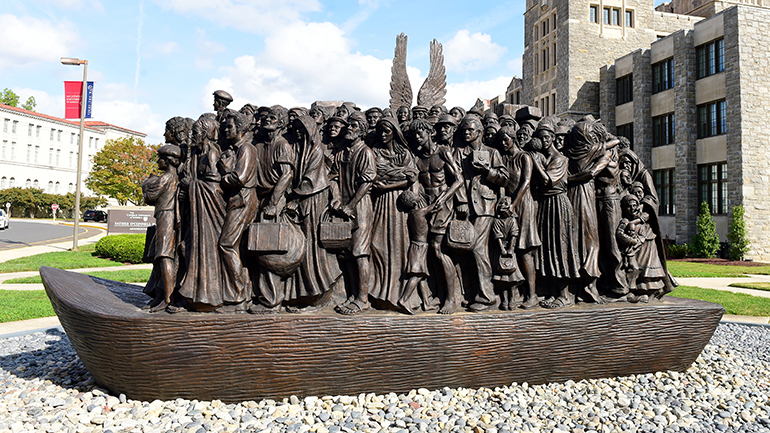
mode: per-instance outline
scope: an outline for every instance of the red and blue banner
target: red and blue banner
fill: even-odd
[[[65,81],[65,119],[80,119],[82,107],[81,103],[83,87],[82,89],[83,81]],[[88,80],[87,84],[86,109],[85,118],[92,118],[91,114],[94,82]]]

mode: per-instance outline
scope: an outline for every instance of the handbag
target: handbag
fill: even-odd
[[[462,251],[471,251],[476,238],[476,233],[472,223],[466,219],[454,219],[449,224],[447,230],[447,246],[454,249]]]
[[[347,221],[340,218],[334,218],[328,208],[323,214],[319,222],[318,235],[319,242],[323,248],[330,250],[343,249],[349,245],[352,238],[353,222],[349,220]]]
[[[500,273],[505,275],[512,274],[516,271],[517,267],[516,257],[511,255],[506,255],[500,254],[498,261],[498,269]]]

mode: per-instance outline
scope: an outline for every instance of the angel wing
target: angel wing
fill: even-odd
[[[413,94],[406,67],[407,37],[403,32],[396,37],[396,45],[391,72],[390,101],[390,107],[394,113],[402,106],[411,107]]]
[[[446,70],[443,64],[443,54],[442,46],[435,38],[430,45],[430,69],[427,78],[419,90],[417,100],[418,105],[429,108],[435,105],[443,105],[446,101],[445,97],[446,93]]]

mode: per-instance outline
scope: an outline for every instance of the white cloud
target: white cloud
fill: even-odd
[[[448,70],[452,70],[460,72],[479,70],[494,65],[508,49],[492,42],[490,34],[478,33],[471,34],[468,30],[459,30],[451,40],[444,44],[444,52],[445,64]]]
[[[213,69],[212,55],[226,51],[226,47],[222,44],[208,40],[205,30],[197,29],[195,34],[197,35],[196,46],[198,50],[195,60],[195,65],[197,69]]]
[[[60,57],[71,55],[73,47],[79,40],[75,25],[65,20],[54,22],[48,20],[26,17],[20,18],[10,14],[1,14],[0,19],[0,49],[0,70],[11,67],[22,67],[38,62],[45,62],[58,63]]]
[[[321,7],[318,0],[196,0],[156,0],[159,6],[179,13],[195,15],[212,21],[227,27],[232,27],[248,33],[264,34],[277,30],[286,25],[299,21],[303,13],[320,11]]]
[[[389,99],[390,68],[392,63],[390,59],[383,60],[356,52],[351,52],[350,43],[340,28],[330,23],[308,23],[296,22],[282,28],[266,37],[264,51],[256,56],[247,55],[236,58],[233,66],[221,68],[224,76],[210,80],[202,96],[203,106],[208,110],[211,105],[211,94],[214,90],[221,89],[229,91],[234,97],[233,107],[239,108],[246,102],[262,105],[280,104],[288,107],[300,105],[308,106],[315,100],[351,100],[362,106],[386,106]],[[419,84],[413,83],[413,87],[419,88]]]
[[[478,98],[485,99],[491,99],[500,95],[504,95],[511,80],[511,76],[501,76],[487,81],[466,81],[459,83],[449,83],[447,86],[447,101],[446,106],[450,108],[454,106],[459,106],[468,109],[472,107]]]

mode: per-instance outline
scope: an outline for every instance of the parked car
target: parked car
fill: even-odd
[[[87,210],[83,215],[83,221],[88,222],[86,221],[103,222],[107,222],[107,212],[100,210]]]
[[[0,210],[0,230],[3,230],[9,228],[9,218],[5,211],[6,210]]]

